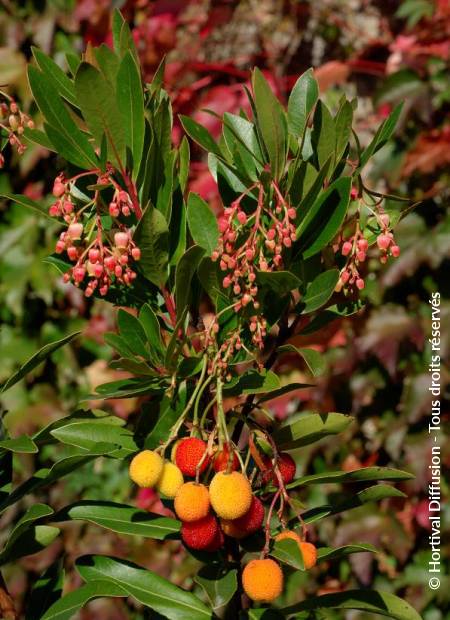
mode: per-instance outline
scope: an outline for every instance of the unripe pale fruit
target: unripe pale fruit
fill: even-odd
[[[266,559],[252,560],[245,566],[242,576],[242,582],[244,590],[248,597],[254,601],[261,602],[270,602],[277,598],[282,592],[284,580],[282,571],[280,567],[274,560],[268,558]]]
[[[175,455],[175,462],[184,475],[188,476],[195,477],[196,473],[196,468],[203,457],[207,447],[206,443],[198,438],[190,437],[181,440],[177,445]],[[200,467],[200,473],[205,470],[209,463],[209,458],[206,456]]]
[[[289,454],[280,452],[277,464],[284,484],[290,483],[294,478],[296,470],[296,466],[295,462]],[[262,459],[264,463],[269,469],[263,473],[263,480],[266,484],[270,482],[278,487],[278,478],[273,470],[272,461],[267,457]]]
[[[214,543],[219,531],[219,526],[216,518],[212,514],[208,514],[207,516],[197,521],[183,523],[181,529],[181,536],[186,545],[192,549],[203,550],[208,548]]]
[[[278,541],[286,539],[291,539],[296,541],[300,549],[303,559],[305,569],[309,570],[311,568],[316,565],[317,559],[317,549],[312,543],[304,542],[301,538],[295,531],[285,530],[276,536],[274,540]]]
[[[170,462],[165,462],[163,468],[162,473],[157,483],[157,490],[168,498],[173,499],[181,486],[183,485],[184,481],[182,473],[176,465]]]
[[[160,477],[163,470],[163,460],[159,454],[153,451],[145,450],[136,455],[132,460],[130,464],[129,471],[130,478],[139,486],[143,488],[150,488],[156,485]]]
[[[207,516],[210,506],[210,499],[208,490],[206,486],[193,482],[189,482],[183,484],[176,493],[174,503],[175,512],[180,520],[188,522],[197,521]]]
[[[219,472],[213,478],[210,485],[210,501],[217,515],[224,519],[236,519],[244,515],[250,508],[252,501],[252,495],[251,486],[247,478],[242,474],[238,472],[233,472],[229,473],[223,472]]]

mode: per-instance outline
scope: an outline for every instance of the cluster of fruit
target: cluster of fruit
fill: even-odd
[[[72,198],[71,191],[73,184],[81,177],[99,172],[90,171],[68,179],[59,174],[54,181],[53,194],[56,199],[49,209],[50,216],[63,218],[68,227],[60,235],[55,248],[57,254],[66,253],[68,258],[75,265],[63,276],[66,282],[73,281],[76,286],[84,285],[85,296],[90,297],[97,288],[101,296],[106,295],[113,281],[129,286],[136,277],[136,273],[129,265],[141,258],[141,252],[132,238],[130,229],[121,222],[116,221],[117,229],[115,233],[105,233],[102,224],[98,193],[91,202],[77,209]],[[109,214],[115,218],[121,215],[128,217],[133,210],[132,201],[128,193],[118,187],[109,173],[97,176],[97,185],[113,187],[114,195],[109,207]],[[94,220],[96,231],[88,221],[83,225],[84,214],[88,206],[94,206],[97,211]]]
[[[0,90],[0,95],[7,101],[0,102],[0,129],[6,133],[8,142],[15,149],[20,156],[25,152],[26,147],[20,138],[24,133],[26,128],[30,129],[34,129],[34,122],[29,116],[20,110],[18,105],[15,100],[5,93]],[[4,157],[0,151],[0,168],[4,167]]]
[[[282,250],[290,247],[296,239],[296,229],[294,223],[296,211],[286,203],[276,184],[272,182],[273,196],[268,196],[260,184],[257,208],[251,213],[247,214],[242,205],[244,199],[257,185],[252,186],[228,207],[224,209],[223,215],[219,220],[220,239],[218,247],[211,256],[213,261],[219,261],[220,269],[225,273],[222,284],[225,289],[230,289],[232,293],[234,310],[238,312],[250,305],[258,312],[260,305],[258,299],[257,270],[269,272],[279,269],[283,264]],[[255,313],[250,324],[253,343],[262,349],[266,330],[265,321]]]
[[[263,529],[265,523],[266,534],[270,534],[271,509],[267,515],[262,500],[253,493],[251,482],[245,474],[238,471],[241,462],[236,453],[227,444],[210,456],[207,444],[199,438],[191,437],[178,440],[172,452],[172,461],[164,461],[159,451],[143,450],[132,459],[129,471],[130,477],[139,487],[154,487],[167,498],[174,500],[174,510],[181,523],[181,537],[186,546],[192,549],[211,552],[220,550],[226,546],[226,537],[240,540]],[[277,562],[267,557],[268,549],[266,544],[260,559],[253,559],[246,564],[242,573],[242,583],[245,593],[254,601],[269,602],[279,596],[283,588],[283,573]],[[270,458],[264,457],[262,461],[263,467],[261,478],[263,484],[285,485],[292,480],[295,474],[295,463],[288,454],[280,454],[275,469]],[[298,543],[307,570],[316,564],[317,552],[315,546],[303,540],[296,532],[285,529],[275,537],[276,541],[291,538]],[[208,486],[199,481],[200,474],[210,471],[214,472]],[[185,477],[196,478],[191,481],[185,481]]]

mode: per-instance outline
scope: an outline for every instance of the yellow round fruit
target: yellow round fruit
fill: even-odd
[[[247,478],[241,473],[235,471],[228,473],[225,470],[217,473],[211,481],[209,490],[211,503],[217,515],[224,519],[236,519],[244,515],[249,509],[252,502],[252,493],[251,486]]]
[[[254,601],[261,602],[270,602],[277,598],[282,592],[284,580],[282,571],[280,567],[274,560],[268,558],[266,559],[252,560],[245,566],[242,576],[242,582],[244,590],[248,597]]]
[[[129,474],[132,481],[136,483],[139,487],[148,488],[155,486],[162,473],[164,463],[162,458],[156,451],[144,450],[133,457],[129,467]]]
[[[208,490],[206,486],[202,484],[198,484],[194,482],[186,482],[178,490],[175,496],[174,505],[175,511],[178,517],[181,521],[192,522],[204,518],[209,513],[210,505],[210,499]]]
[[[173,499],[181,486],[183,485],[184,481],[182,473],[176,465],[166,460],[163,467],[162,473],[157,483],[156,487],[158,491],[168,498]]]

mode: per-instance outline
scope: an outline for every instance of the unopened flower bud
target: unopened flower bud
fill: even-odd
[[[131,251],[132,258],[136,261],[139,261],[141,257],[141,252],[140,248],[137,247],[133,247]]]
[[[348,256],[352,250],[352,243],[348,241],[345,241],[342,245],[341,252],[343,256]]]
[[[369,245],[368,247],[368,243],[367,239],[363,238],[360,238],[357,243],[357,245],[358,249],[362,251],[367,252]]]
[[[400,247],[397,245],[393,245],[391,248],[391,255],[396,258],[397,257],[400,255]]]
[[[222,284],[224,288],[228,288],[231,284],[231,278],[229,276],[225,276],[223,279]]]
[[[112,271],[114,270],[116,265],[116,261],[114,257],[112,256],[107,256],[104,261],[104,265],[107,270]]]
[[[364,262],[366,258],[366,253],[363,251],[358,251],[356,255],[358,261],[360,262]]]
[[[364,289],[365,285],[364,280],[361,278],[357,278],[356,281],[356,285],[359,290],[360,290]]]
[[[80,240],[83,232],[83,225],[79,222],[75,222],[71,224],[70,224],[67,231],[68,232],[68,236],[73,240]]]
[[[294,219],[296,218],[296,210],[292,207],[288,209],[287,213],[289,218],[293,220]]]
[[[100,259],[100,250],[96,248],[91,248],[88,253],[88,257],[90,262],[94,264]]]
[[[84,279],[86,273],[86,269],[81,266],[79,266],[74,268],[73,273],[74,280],[79,283]]]
[[[380,220],[384,228],[386,228],[388,227],[390,222],[390,218],[388,214],[384,213],[380,215]]]
[[[239,222],[241,225],[245,225],[247,221],[247,217],[245,213],[243,211],[239,211],[237,215],[237,218]]]
[[[114,236],[114,243],[117,248],[122,249],[126,249],[128,245],[129,239],[129,237],[127,233],[123,232],[116,232]]]
[[[69,246],[67,249],[67,254],[70,260],[73,261],[77,260],[78,256],[78,251],[76,247],[74,246]]]
[[[390,237],[388,235],[384,234],[380,234],[377,238],[377,244],[380,250],[387,250],[392,241]]]

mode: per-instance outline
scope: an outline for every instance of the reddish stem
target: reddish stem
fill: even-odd
[[[168,290],[164,287],[162,290],[163,297],[172,323],[173,327],[175,327],[177,322],[177,318],[175,306],[171,296]]]

